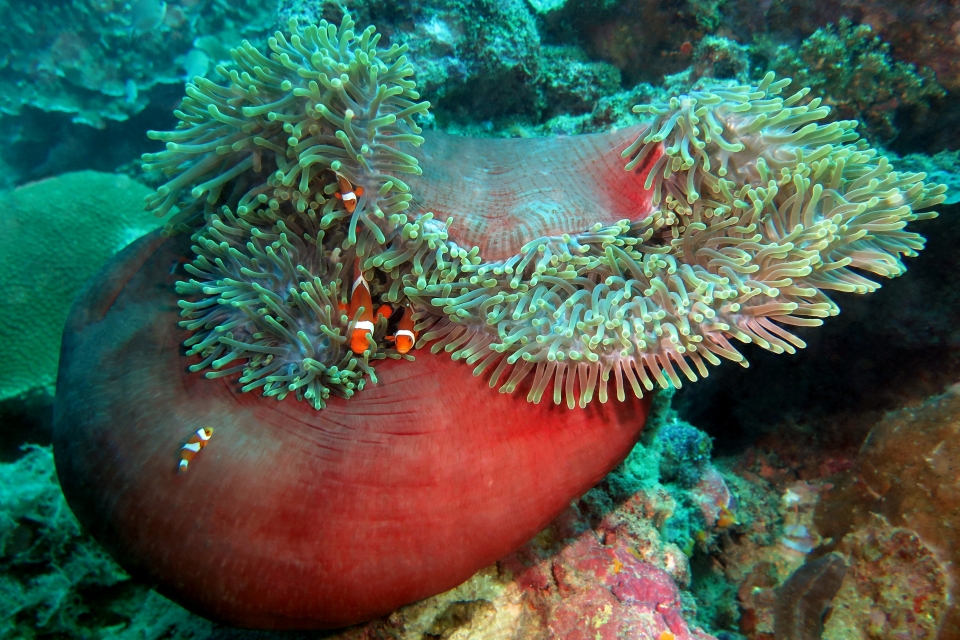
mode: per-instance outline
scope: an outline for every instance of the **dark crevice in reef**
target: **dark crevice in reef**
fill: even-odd
[[[124,121],[109,121],[102,130],[85,124],[72,122],[72,114],[41,111],[32,107],[24,107],[20,115],[0,117],[0,159],[8,169],[6,177],[0,183],[0,188],[7,188],[71,171],[94,170],[110,172],[127,165],[139,165],[138,159],[142,153],[156,149],[157,144],[145,136],[148,129],[166,130],[177,124],[172,112],[178,105],[183,95],[183,86],[178,84],[156,86],[147,93],[149,104],[142,112]]]
[[[0,463],[12,462],[22,456],[21,447],[26,444],[50,445],[52,441],[52,418],[53,398],[44,393],[36,393],[0,402]]]
[[[945,97],[931,100],[930,109],[922,109],[916,106],[906,106],[897,110],[894,122],[896,128],[900,132],[890,145],[891,150],[901,155],[913,153],[924,153],[932,155],[945,150],[954,150],[960,148],[960,96],[949,92]]]
[[[689,64],[689,59],[676,53],[678,46],[685,41],[694,41],[704,34],[687,2],[678,1],[614,3],[603,0],[582,0],[567,3],[561,8],[541,18],[544,40],[549,43],[575,43],[583,48],[592,59],[611,63],[622,72],[624,86],[632,86],[640,82],[660,83],[664,75],[679,72]]]

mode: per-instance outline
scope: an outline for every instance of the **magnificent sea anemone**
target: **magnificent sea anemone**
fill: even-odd
[[[650,390],[695,380],[724,358],[747,365],[732,340],[790,354],[804,344],[791,328],[814,326],[840,311],[827,292],[869,293],[880,286],[863,274],[897,277],[924,243],[906,224],[936,214],[916,212],[943,201],[944,187],[924,184],[924,174],[901,174],[857,136],[854,121],[822,122],[829,110],[803,91],[784,97],[789,81],[769,74],[756,86],[722,87],[634,109],[649,118],[636,126],[602,134],[547,139],[475,140],[420,130],[416,120],[430,105],[419,100],[402,45],[378,50],[379,35],[346,19],[271,37],[269,56],[247,43],[232,51],[234,65],[218,68],[223,86],[198,77],[187,89],[174,132],[150,132],[167,150],[145,156],[146,166],[171,176],[146,205],[159,215],[176,212],[164,233],[147,236],[123,252],[86,286],[65,329],[55,409],[55,452],[63,490],[81,520],[125,566],[156,582],[161,591],[203,615],[240,625],[282,628],[337,627],[365,620],[448,588],[520,545],[625,457],[643,426]],[[214,429],[208,445],[178,474],[181,446],[202,427]],[[414,351],[399,347],[403,325],[419,336]]]

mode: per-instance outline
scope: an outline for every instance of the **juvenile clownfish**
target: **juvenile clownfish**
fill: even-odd
[[[180,454],[181,459],[179,464],[178,473],[183,473],[187,471],[190,462],[193,458],[202,448],[206,446],[212,435],[213,431],[212,427],[204,427],[195,432],[181,449]]]
[[[398,324],[397,330],[394,336],[386,338],[394,342],[397,350],[400,354],[405,354],[413,349],[418,336],[414,329],[415,325],[413,318],[413,310],[411,306],[407,305],[404,309],[403,314]]]
[[[335,197],[343,201],[346,210],[352,214],[355,210],[358,202],[358,198],[363,195],[364,191],[363,187],[359,186],[354,188],[347,178],[336,172],[336,176],[339,184],[339,191],[335,193]]]

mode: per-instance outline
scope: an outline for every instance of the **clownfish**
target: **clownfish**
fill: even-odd
[[[206,446],[212,435],[213,431],[212,427],[204,427],[195,432],[181,449],[180,454],[181,459],[179,465],[178,472],[183,473],[187,471],[190,462],[193,458],[202,448]]]
[[[386,339],[393,341],[397,350],[401,354],[405,354],[413,349],[418,335],[414,329],[415,323],[413,319],[413,310],[411,306],[407,305],[404,309],[403,314],[398,324],[397,330],[393,336]]]
[[[355,318],[360,306],[364,308],[354,328],[350,341],[350,345],[353,352],[359,355],[370,348],[367,336],[372,336],[375,327],[374,322],[373,304],[370,289],[361,269],[359,258],[356,258],[354,268],[356,278],[353,284],[351,292],[350,303],[347,309],[350,319]],[[383,305],[377,311],[377,316],[388,318],[393,314],[389,306]]]
[[[348,306],[342,303],[338,305],[341,312],[347,314],[352,321],[360,307],[364,309],[357,321],[350,339],[350,346],[352,351],[359,355],[370,348],[368,337],[372,335],[375,328],[372,297],[369,285],[364,276],[360,264],[360,259],[356,258],[354,264],[354,271],[356,277],[352,286],[350,298]],[[383,317],[388,319],[392,316],[393,310],[389,305],[381,305],[376,312],[376,318]]]
[[[339,184],[339,191],[335,193],[335,197],[339,199],[343,202],[346,209],[349,213],[354,213],[358,202],[358,198],[363,195],[364,191],[363,187],[359,186],[355,188],[352,186],[348,179],[343,176],[339,173],[335,173]]]

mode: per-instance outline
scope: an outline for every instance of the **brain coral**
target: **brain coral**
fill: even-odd
[[[84,282],[120,249],[160,224],[142,213],[141,200],[151,190],[125,176],[88,171],[67,174],[18,188],[7,195],[5,208],[0,217],[0,268],[4,274],[7,308],[4,322],[0,333],[4,366],[0,372],[0,402],[35,390],[51,394],[55,383],[61,332],[71,304]],[[35,221],[42,216],[43,226]]]
[[[77,517],[128,566],[149,575],[169,595],[210,617],[260,627],[326,627],[352,624],[445,589],[523,543],[626,456],[643,425],[646,392],[703,376],[723,358],[745,364],[733,340],[785,353],[804,345],[791,328],[817,325],[839,311],[828,292],[870,292],[880,286],[863,274],[896,277],[924,242],[906,223],[935,214],[915,212],[943,201],[944,187],[925,185],[923,174],[899,173],[856,135],[852,121],[820,123],[828,111],[815,99],[801,106],[806,91],[781,97],[788,80],[698,92],[636,109],[647,121],[605,134],[546,139],[474,140],[420,130],[416,115],[424,113],[402,45],[381,49],[373,27],[358,31],[347,16],[339,26],[325,22],[276,34],[266,55],[247,43],[236,49],[223,86],[200,78],[188,86],[175,131],[150,133],[167,148],[144,159],[171,179],[146,201],[158,214],[174,213],[165,238],[155,234],[138,241],[98,274],[74,307],[64,338],[54,422],[58,474]],[[176,475],[177,450],[201,427],[216,432],[183,475]],[[405,354],[389,341],[410,318],[418,349]]]

